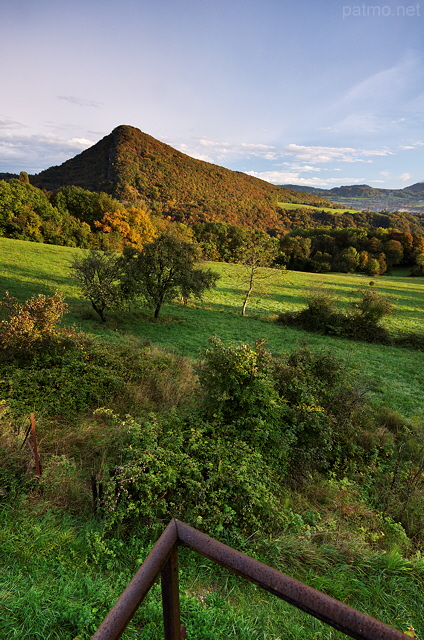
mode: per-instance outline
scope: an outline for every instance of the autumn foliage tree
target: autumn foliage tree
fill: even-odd
[[[147,243],[152,241],[156,234],[155,228],[147,211],[139,207],[133,206],[125,208],[123,207],[114,211],[106,211],[101,219],[94,222],[95,227],[102,236],[101,244],[103,249],[114,251],[122,251],[125,246],[129,246],[141,249]]]

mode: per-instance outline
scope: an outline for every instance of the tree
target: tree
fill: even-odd
[[[399,264],[402,261],[404,253],[402,245],[398,240],[391,239],[385,242],[383,247],[386,258],[387,267],[390,270],[392,266]]]
[[[121,308],[124,302],[125,298],[121,285],[121,274],[118,259],[114,254],[92,250],[83,257],[76,257],[71,265],[79,284],[83,296],[91,302],[93,308],[99,316],[102,322],[107,321],[104,314],[105,308]]]
[[[424,274],[424,253],[420,253],[416,258],[415,265],[411,268],[410,275],[413,276],[423,276]]]
[[[243,301],[241,315],[244,316],[247,304],[256,282],[258,278],[258,271],[260,267],[270,266],[276,256],[278,248],[278,241],[274,239],[262,232],[255,230],[249,233],[245,241],[243,249],[243,254],[242,263],[248,267],[248,278],[247,287]]]
[[[193,296],[200,298],[205,291],[215,286],[218,277],[216,273],[210,270],[195,268],[196,263],[200,258],[200,250],[197,244],[188,242],[172,233],[163,233],[152,242],[146,244],[140,253],[132,249],[123,254],[123,269],[126,280],[126,296],[141,294],[154,311],[154,318],[158,319],[162,305],[166,301],[175,298],[178,294],[186,298]]]
[[[337,269],[343,272],[347,273],[354,272],[359,263],[359,255],[357,251],[352,245],[343,249],[339,254],[336,259],[336,263]]]
[[[378,275],[379,275],[380,271],[380,265],[379,261],[375,258],[370,258],[367,263],[366,268],[366,273],[371,276]]]
[[[112,211],[106,211],[101,220],[94,222],[94,226],[102,235],[101,243],[104,248],[111,251],[120,251],[126,246],[131,246],[141,249],[144,244],[153,240],[156,233],[154,226],[147,211],[140,207],[130,206],[131,207],[117,209]]]

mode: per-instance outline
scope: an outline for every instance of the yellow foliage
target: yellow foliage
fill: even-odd
[[[131,246],[140,250],[147,243],[152,241],[157,234],[157,231],[151,220],[149,213],[140,207],[131,206],[127,208],[122,207],[121,209],[111,212],[105,212],[101,220],[94,223],[100,232],[104,234],[103,243],[104,247],[110,250],[118,251],[122,250],[125,246]]]

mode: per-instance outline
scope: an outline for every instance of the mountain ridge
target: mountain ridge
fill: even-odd
[[[291,184],[280,185],[285,188],[292,189],[327,198],[332,202],[359,209],[368,209],[371,211],[377,211],[388,210],[393,211],[397,210],[406,211],[412,213],[424,213],[424,182],[419,182],[400,189],[387,189],[372,187],[366,184],[360,185],[345,185],[328,189]]]
[[[293,185],[275,185],[242,172],[232,170],[189,156],[130,125],[119,125],[109,134],[87,149],[58,166],[52,167],[29,177],[31,185],[54,193],[62,187],[71,185],[91,191],[108,193],[125,204],[145,206],[154,215],[190,225],[200,222],[216,222],[263,230],[275,235],[293,227],[324,226],[336,227],[357,226],[377,226],[416,230],[422,227],[422,216],[409,213],[378,213],[384,210],[395,211],[400,207],[390,207],[381,202],[382,191],[388,197],[397,190],[379,190],[367,185],[354,185],[327,190]],[[408,199],[418,202],[421,196],[421,182],[403,190],[404,206]],[[343,215],[335,210],[341,206],[358,211]],[[9,180],[15,176],[11,174],[0,174],[0,179]],[[291,207],[285,207],[283,203],[289,203]],[[297,208],[296,204],[307,206]],[[370,201],[376,206],[371,208]]]
[[[105,191],[121,201],[130,202],[145,201],[154,212],[182,222],[191,223],[198,221],[224,221],[234,224],[246,224],[264,229],[280,228],[281,224],[278,203],[282,201],[316,206],[331,207],[331,203],[321,197],[303,193],[297,193],[246,174],[193,158],[129,125],[120,125],[96,144],[58,166],[50,168],[30,177],[31,185],[51,191],[70,184],[94,191]]]

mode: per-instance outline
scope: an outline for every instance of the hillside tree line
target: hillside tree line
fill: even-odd
[[[245,263],[247,247],[252,247],[252,237],[257,249],[265,248],[260,262],[270,264],[266,256],[269,246],[273,246],[273,265],[280,265],[289,269],[324,273],[329,271],[366,273],[372,275],[387,273],[395,266],[409,266],[412,275],[424,275],[424,239],[418,218],[413,225],[408,217],[400,214],[359,212],[344,215],[301,209],[290,213],[290,220],[284,221],[287,212],[280,211],[280,221],[292,227],[285,232],[274,228],[252,230],[238,224],[214,220],[218,212],[211,211],[209,221],[200,221],[198,216],[177,216],[172,220],[151,208],[142,200],[122,202],[103,192],[94,192],[75,186],[64,186],[54,192],[46,192],[31,185],[26,174],[22,172],[19,179],[0,180],[0,236],[24,240],[106,251],[122,252],[125,247],[139,250],[176,224],[186,238],[197,240],[202,249],[204,258],[213,261]],[[261,212],[255,214],[260,228]],[[193,202],[187,207],[196,207]]]

